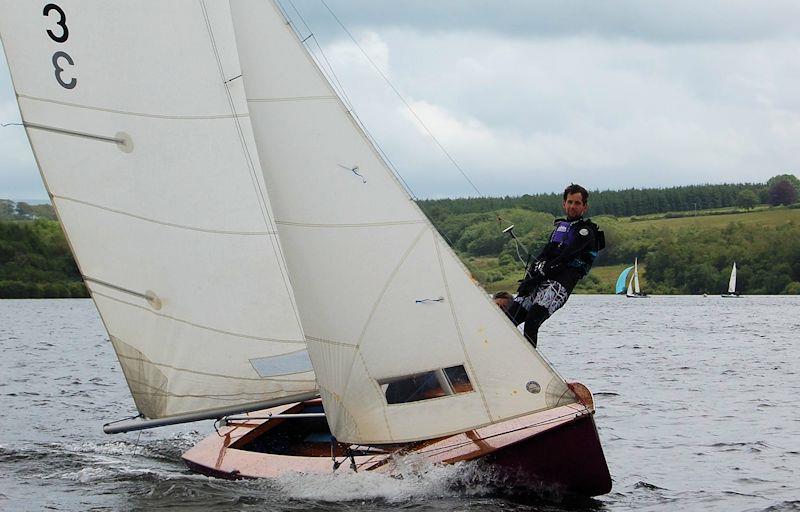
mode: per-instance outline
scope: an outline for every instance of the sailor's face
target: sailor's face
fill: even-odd
[[[563,203],[564,212],[568,220],[573,220],[578,218],[585,214],[588,209],[588,204],[584,203],[582,193],[577,192],[572,194],[568,194],[566,199]]]

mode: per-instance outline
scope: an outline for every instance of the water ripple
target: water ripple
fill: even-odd
[[[748,297],[738,301],[696,297],[653,297],[647,301],[631,301],[617,296],[575,296],[541,328],[540,349],[568,379],[579,380],[595,391],[596,421],[614,481],[614,491],[600,499],[577,503],[509,493],[478,465],[424,468],[397,480],[376,474],[328,476],[290,475],[271,481],[223,481],[190,473],[180,461],[180,454],[213,430],[210,421],[109,437],[102,433],[101,424],[133,414],[135,409],[101,323],[91,300],[0,301],[0,390],[0,422],[0,508],[11,510],[208,510],[339,510],[476,511],[480,510],[537,511],[589,510],[620,511],[703,510],[800,511],[799,417],[795,407],[800,360],[795,356],[800,304],[799,297]]]

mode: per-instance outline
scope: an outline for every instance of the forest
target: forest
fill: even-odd
[[[593,272],[579,284],[577,291],[587,293],[612,293],[616,273],[638,257],[650,293],[677,294],[717,293],[725,289],[733,260],[740,266],[739,281],[744,294],[800,294],[800,212],[797,202],[800,182],[793,174],[774,176],[764,184],[699,185],[661,189],[632,189],[620,191],[591,191],[589,201],[591,216],[604,230],[608,247],[597,258]],[[479,281],[490,291],[514,291],[526,258],[525,247],[536,255],[547,241],[554,219],[561,215],[561,197],[558,193],[508,198],[452,199],[420,201],[422,208]],[[502,230],[511,225],[519,239],[520,247]]]
[[[800,294],[800,206],[797,202],[800,183],[794,175],[779,175],[762,184],[701,185],[660,189],[632,189],[620,191],[591,191],[589,200],[591,217],[605,232],[607,247],[598,257],[591,273],[578,286],[576,293],[613,293],[612,286],[618,272],[638,257],[648,294],[684,294],[717,293],[725,289],[732,263],[737,262],[739,289],[743,294]],[[554,219],[561,214],[561,195],[555,194],[499,198],[423,200],[418,203],[479,282],[489,291],[506,290],[514,292],[528,253],[536,254],[548,240]],[[89,296],[51,206],[0,200],[0,298],[85,297]],[[513,224],[518,243],[502,230]]]
[[[43,219],[27,221],[0,221],[0,298],[83,298],[89,296],[80,275],[58,221]]]

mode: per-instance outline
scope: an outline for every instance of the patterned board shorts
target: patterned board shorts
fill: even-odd
[[[549,315],[551,315],[565,304],[570,294],[568,290],[560,282],[552,280],[546,280],[539,285],[534,293],[524,297],[517,297],[514,301],[520,303],[521,307],[528,311],[535,305],[539,305],[547,309]]]

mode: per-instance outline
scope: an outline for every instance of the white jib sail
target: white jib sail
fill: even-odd
[[[737,274],[736,265],[734,261],[732,268],[732,270],[730,276],[728,289],[728,293],[735,293],[736,289],[736,282]]]
[[[400,185],[343,106],[274,3],[250,0],[231,3],[244,83],[256,139],[306,337],[329,423],[335,436],[341,441],[367,443],[410,441],[457,432],[575,401],[574,394],[488,298]],[[405,385],[434,377],[447,388],[445,375],[456,376],[453,394],[414,401],[391,400],[386,396],[393,382]],[[457,377],[462,366],[470,383]]]
[[[0,31],[26,129],[42,175],[78,263],[112,341],[139,411],[149,418],[162,418],[191,412],[226,409],[312,392],[316,387],[263,180],[247,111],[228,2],[172,1],[134,5],[126,1],[83,2],[62,0],[47,4],[4,0],[0,5]]]
[[[633,296],[634,292],[633,291],[633,287],[632,287],[635,276],[635,273],[634,276],[632,276],[628,283],[627,292],[627,296]]]
[[[638,273],[638,258],[635,258],[634,275],[634,290],[636,294],[640,294],[641,293],[639,280]]]

